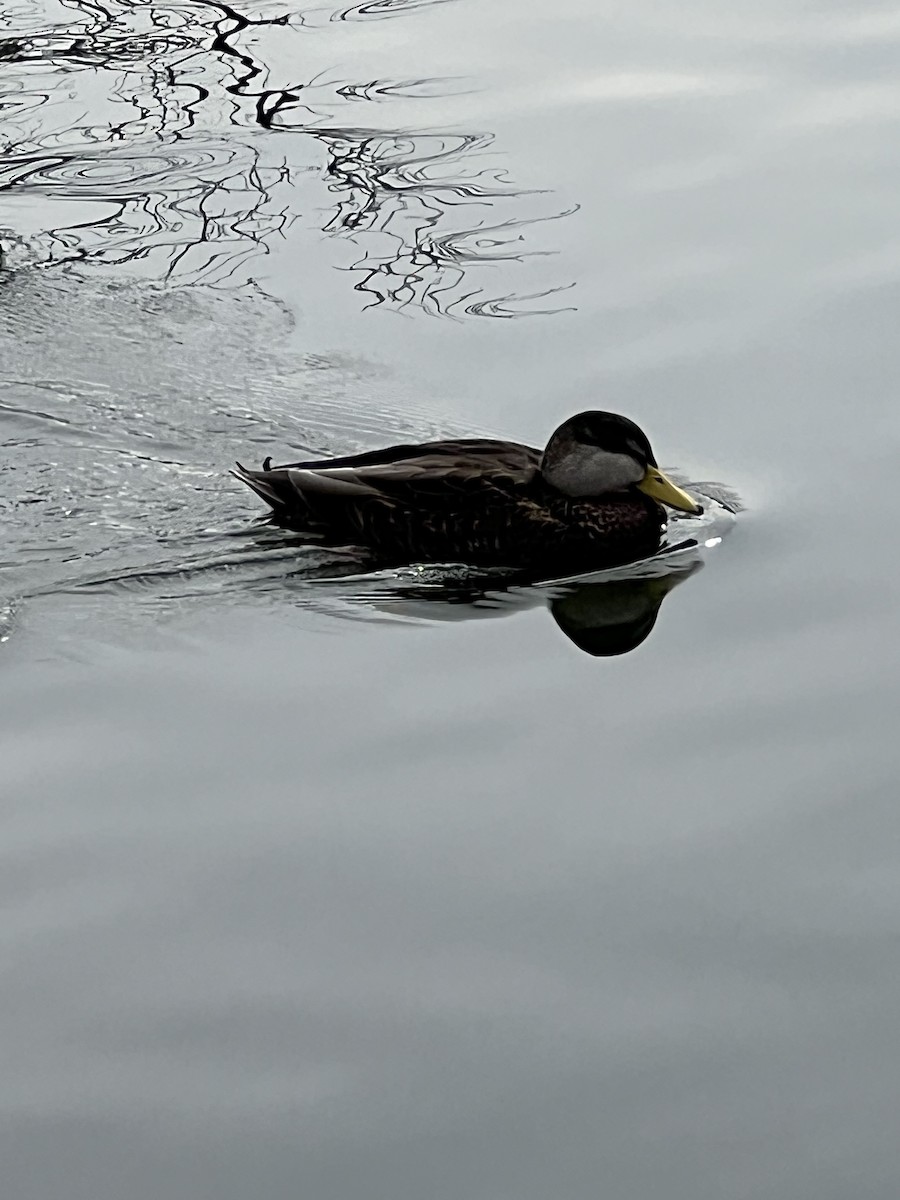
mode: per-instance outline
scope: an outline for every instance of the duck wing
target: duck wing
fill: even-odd
[[[484,439],[459,439],[412,445],[400,445],[350,456],[270,466],[267,459],[262,471],[249,470],[239,465],[235,474],[277,510],[327,497],[351,501],[378,498],[415,504],[417,496],[425,503],[444,496],[486,488],[523,488],[533,481],[539,470],[541,451],[516,443]]]

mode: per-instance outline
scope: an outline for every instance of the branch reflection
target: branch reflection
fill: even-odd
[[[121,0],[65,0],[68,22],[50,26],[35,5],[19,8],[0,42],[8,130],[0,157],[0,192],[39,200],[46,223],[29,241],[33,257],[46,264],[75,260],[131,266],[170,281],[220,283],[236,279],[249,261],[269,252],[303,214],[299,210],[298,173],[316,171],[315,146],[325,151],[324,178],[333,202],[320,228],[360,250],[344,269],[368,305],[421,308],[433,314],[507,317],[557,310],[558,284],[509,288],[524,261],[554,252],[537,241],[541,229],[573,211],[558,211],[544,194],[513,187],[491,133],[446,133],[358,124],[359,104],[379,107],[459,94],[461,81],[421,78],[327,79],[320,75],[277,81],[264,53],[273,33],[297,40],[297,62],[310,27],[325,31],[331,22],[397,19],[439,0],[372,0],[336,10],[309,8],[288,13],[264,2],[251,13],[219,0],[132,5]],[[501,295],[487,293],[484,282],[498,265],[510,268]],[[21,240],[9,233],[7,251]]]

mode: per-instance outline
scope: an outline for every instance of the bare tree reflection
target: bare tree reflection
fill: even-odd
[[[64,199],[73,199],[101,206],[102,214],[74,225],[47,230],[45,237],[48,262],[89,260],[107,264],[142,263],[146,271],[172,279],[219,284],[231,277],[246,258],[269,249],[271,238],[282,230],[291,218],[288,210],[271,205],[272,184],[288,178],[287,164],[263,169],[256,149],[206,143],[202,150],[163,145],[143,153],[104,146],[54,154],[6,154],[0,162],[0,187]]]
[[[337,10],[267,13],[265,4],[254,16],[220,0],[135,4],[119,0],[61,0],[74,16],[70,25],[0,36],[0,58],[8,67],[2,91],[10,129],[0,158],[0,191],[82,203],[84,212],[37,237],[39,252],[46,263],[76,259],[137,266],[170,280],[220,282],[231,279],[245,262],[269,250],[299,214],[293,188],[294,144],[270,136],[288,134],[314,140],[325,152],[324,176],[335,202],[322,231],[360,246],[360,256],[345,269],[370,305],[419,306],[432,313],[507,317],[559,310],[543,302],[559,289],[489,296],[477,280],[478,269],[550,252],[527,247],[534,226],[568,213],[515,211],[531,193],[512,187],[500,166],[484,162],[494,142],[490,133],[449,134],[379,130],[336,121],[340,107],[441,94],[438,80],[325,81],[319,76],[272,86],[269,66],[248,47],[247,32],[268,28],[293,30],[327,21],[386,19],[439,0],[373,0]],[[59,99],[61,72],[85,81],[83,117],[72,123],[73,98]],[[106,95],[97,100],[96,79],[106,79]]]

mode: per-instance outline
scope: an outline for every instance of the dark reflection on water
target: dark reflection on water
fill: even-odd
[[[674,574],[659,578],[623,580],[609,583],[584,584],[552,602],[550,610],[558,626],[579,649],[594,657],[610,657],[630,652],[646,640],[655,625],[663,599],[687,576]]]
[[[361,563],[350,552],[342,559],[318,554],[295,545],[258,538],[251,548],[238,533],[230,536],[239,543],[229,550],[225,535],[215,535],[212,546],[198,554],[198,546],[173,544],[169,560],[109,573],[96,571],[68,581],[60,580],[27,598],[32,603],[61,598],[98,603],[103,608],[107,636],[150,620],[159,623],[182,610],[189,601],[244,606],[253,599],[268,608],[293,604],[301,609],[339,619],[414,623],[469,621],[512,616],[530,609],[545,608],[570,643],[591,657],[606,658],[628,654],[645,642],[654,628],[664,599],[703,564],[698,560],[677,561],[649,575],[540,585],[504,578],[479,579],[462,572],[440,576],[432,570],[430,582],[410,582],[417,569],[361,579],[358,573]],[[16,608],[5,607],[6,627],[0,623],[0,634],[14,631]]]
[[[528,246],[535,225],[568,214],[546,203],[521,211],[530,194],[509,184],[501,155],[487,132],[444,133],[412,129],[370,128],[339,120],[346,106],[459,93],[458,80],[325,80],[321,74],[277,85],[247,35],[280,28],[293,32],[319,23],[324,11],[247,13],[227,3],[202,3],[188,7],[72,2],[73,26],[16,34],[0,39],[0,60],[27,68],[2,84],[9,131],[0,161],[0,187],[10,195],[83,204],[84,214],[55,223],[52,203],[46,208],[44,228],[22,248],[9,230],[7,262],[83,260],[136,267],[173,281],[222,284],[261,253],[268,253],[311,199],[296,191],[297,173],[315,169],[309,158],[317,143],[326,153],[324,174],[335,204],[321,228],[359,245],[361,254],[346,267],[367,304],[421,307],[436,314],[508,317],[561,310],[552,298],[560,285],[497,295],[487,293],[478,268],[552,251]],[[329,20],[351,21],[399,16],[422,5],[391,1],[357,5],[326,14]],[[80,117],[70,101],[60,105],[55,84],[60,72],[75,73],[75,94],[85,94]],[[105,81],[108,95],[98,98],[95,80]],[[510,214],[496,220],[501,200]]]
[[[519,260],[530,255],[552,252],[524,249],[528,225],[569,216],[569,211],[531,219],[517,218],[470,228],[445,230],[449,209],[462,200],[492,201],[517,194],[496,171],[473,169],[469,175],[449,174],[445,169],[475,157],[494,140],[488,135],[419,135],[393,139],[373,130],[317,130],[313,135],[329,149],[327,172],[333,181],[330,189],[340,197],[337,210],[324,229],[343,233],[376,229],[391,238],[396,248],[394,253],[367,256],[349,268],[362,276],[354,287],[372,298],[374,304],[390,303],[402,307],[414,302],[434,313],[515,316],[520,314],[512,305],[544,300],[558,289],[528,295],[481,299],[465,289],[467,270],[472,264]],[[558,308],[537,309],[532,305],[528,313],[563,311]]]
[[[617,577],[535,586],[513,580],[462,578],[454,584],[449,579],[429,586],[408,586],[398,580],[390,590],[361,593],[357,598],[386,612],[434,618],[467,620],[480,617],[510,615],[527,607],[545,605],[559,629],[580,650],[593,657],[616,657],[633,651],[649,637],[658,618],[662,602],[672,590],[703,566],[699,558],[673,556],[670,562],[656,561],[648,574],[644,563],[631,577],[621,571]]]
[[[209,140],[194,148],[181,142],[169,147],[145,147],[142,153],[113,147],[84,147],[77,151],[21,156],[0,165],[0,182],[9,189],[24,188],[29,195],[113,204],[114,212],[69,228],[52,229],[47,234],[50,254],[54,262],[87,260],[108,265],[159,261],[161,274],[165,279],[220,284],[231,277],[246,257],[267,249],[267,239],[281,231],[290,216],[286,208],[273,208],[270,187],[290,177],[286,165],[263,171],[257,152]]]

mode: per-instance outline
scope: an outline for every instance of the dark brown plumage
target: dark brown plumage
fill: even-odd
[[[463,439],[392,447],[352,456],[271,467],[268,458],[261,471],[249,470],[239,465],[235,474],[270,505],[276,522],[334,544],[363,545],[384,565],[418,562],[464,562],[476,565],[570,571],[620,564],[655,552],[666,524],[663,508],[644,490],[651,476],[659,487],[668,486],[680,507],[697,506],[658,471],[647,439],[633,423],[614,414],[588,413],[572,419],[557,430],[544,452],[516,443],[477,439]]]

